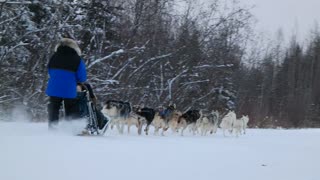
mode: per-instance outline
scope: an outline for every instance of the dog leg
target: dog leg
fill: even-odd
[[[185,136],[183,134],[184,130],[188,127],[186,126],[184,126],[181,131],[181,136]]]
[[[122,134],[121,128],[120,125],[120,120],[118,118],[116,121],[116,127],[120,135],[121,134]]]
[[[215,135],[217,133],[218,127],[216,125],[213,127],[213,131],[212,131]]]
[[[233,129],[232,125],[230,125],[228,130],[231,136],[233,133]]]
[[[137,126],[138,125],[137,129],[138,127],[138,134],[141,135],[142,131],[142,123],[140,119],[139,118],[137,124],[138,122]]]
[[[195,124],[192,124],[191,126],[194,137],[195,136],[197,131],[197,128]]]
[[[205,130],[203,126],[201,128],[201,136],[204,136],[205,134]]]
[[[124,134],[124,120],[121,120],[120,123],[120,128],[121,134]]]
[[[166,136],[164,134],[165,130],[163,127],[162,130],[161,136]]]
[[[149,127],[149,126],[148,124],[144,130],[146,134],[147,135],[148,135]]]
[[[239,137],[240,132],[241,133],[240,129],[236,129],[235,134],[236,132],[236,137]]]
[[[127,130],[128,134],[130,134],[131,120],[132,119],[128,120],[127,126]]]
[[[161,136],[165,136],[164,133],[164,132],[168,130],[169,126],[168,124],[163,121],[161,124],[161,127],[162,131]]]
[[[159,126],[155,126],[154,135],[157,136],[159,132],[160,127]]]

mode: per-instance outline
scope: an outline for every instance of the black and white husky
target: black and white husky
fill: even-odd
[[[212,113],[206,114],[204,114],[201,119],[198,120],[197,125],[197,126],[200,130],[201,135],[204,136],[209,132],[211,134],[216,133],[218,128],[219,114],[219,112],[214,110],[210,112]]]
[[[123,134],[124,129],[124,125],[125,125],[130,116],[131,110],[131,106],[129,102],[120,101],[114,100],[108,100],[103,107],[101,111],[104,115],[110,119],[110,123],[108,124],[111,126],[111,130],[115,124],[120,134]]]

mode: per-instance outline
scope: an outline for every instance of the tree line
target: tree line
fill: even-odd
[[[73,38],[79,43],[88,72],[88,78],[101,103],[109,99],[117,99],[155,108],[173,102],[182,112],[189,109],[218,110],[223,113],[230,109],[235,109],[239,115],[249,114],[253,126],[265,127],[278,125],[287,127],[316,126],[318,110],[317,91],[318,86],[316,82],[319,75],[317,59],[318,35],[305,51],[299,43],[292,43],[282,59],[276,47],[256,63],[244,63],[251,59],[259,60],[253,55],[248,53],[248,45],[255,33],[252,29],[254,20],[249,8],[236,1],[229,3],[219,0],[215,0],[203,5],[191,0],[180,1],[176,0],[63,0],[23,1],[6,0],[0,2],[0,66],[1,70],[0,83],[0,108],[3,114],[10,112],[14,106],[22,104],[31,115],[33,120],[45,120],[47,98],[44,92],[48,78],[46,66],[56,44],[61,37]]]
[[[285,42],[281,41],[281,32],[277,38],[279,40],[270,45],[261,58],[258,65],[242,66],[239,70],[239,74],[238,95],[243,100],[240,100],[241,104],[237,107],[240,112],[250,114],[256,126],[267,127],[320,127],[320,82],[320,61],[319,57],[320,53],[320,34],[316,27],[313,31],[310,31],[309,40],[303,45],[297,41],[295,36],[293,36],[288,47],[284,47]]]

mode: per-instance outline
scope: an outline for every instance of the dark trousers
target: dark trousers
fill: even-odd
[[[55,97],[49,97],[48,111],[49,119],[49,125],[52,124],[57,124],[59,120],[59,113],[62,103],[64,103],[66,119],[70,120],[73,119],[79,118],[79,107],[76,99],[72,99]]]

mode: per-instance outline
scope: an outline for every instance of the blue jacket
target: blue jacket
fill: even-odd
[[[49,79],[46,92],[47,95],[56,97],[65,98],[76,98],[77,95],[76,88],[78,82],[82,83],[86,81],[87,77],[85,65],[84,61],[82,60],[76,50],[72,46],[66,45],[61,45],[57,50],[50,60],[48,66]]]

